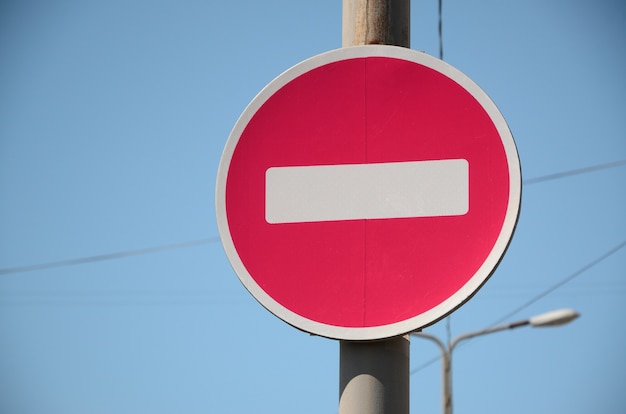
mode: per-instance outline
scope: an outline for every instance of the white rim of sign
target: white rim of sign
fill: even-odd
[[[503,256],[509,244],[517,223],[521,200],[521,172],[519,158],[513,137],[504,118],[494,103],[482,89],[462,72],[440,60],[421,52],[406,48],[383,45],[369,45],[343,48],[330,51],[312,57],[285,71],[266,86],[248,105],[237,121],[225,145],[217,173],[215,202],[218,228],[223,247],[232,266],[239,279],[256,300],[273,314],[294,327],[313,334],[335,339],[348,340],[371,340],[388,338],[405,334],[430,325],[442,319],[469,300],[488,279],[495,270]],[[261,106],[275,93],[289,82],[301,75],[323,65],[344,60],[366,57],[387,57],[409,61],[431,68],[456,82],[474,97],[487,113],[496,127],[503,145],[509,169],[509,201],[503,225],[493,248],[479,269],[464,286],[438,305],[420,315],[398,322],[386,325],[367,327],[345,327],[326,324],[308,319],[286,308],[266,293],[256,282],[246,269],[233,243],[227,218],[225,194],[228,171],[235,148],[246,126]]]

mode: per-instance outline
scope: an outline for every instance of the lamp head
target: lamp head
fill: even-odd
[[[580,316],[578,312],[577,312],[572,309],[561,309],[552,311],[532,317],[529,320],[530,325],[534,327],[545,327],[558,326],[566,324],[572,321]]]

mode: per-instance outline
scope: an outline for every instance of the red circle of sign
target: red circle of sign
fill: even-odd
[[[229,231],[241,262],[260,289],[285,308],[305,319],[336,327],[365,328],[394,324],[418,316],[440,304],[464,286],[475,274],[492,251],[502,229],[508,209],[510,186],[509,166],[500,135],[490,116],[472,94],[452,79],[433,69],[407,60],[376,56],[340,60],[323,65],[295,77],[266,99],[245,125],[232,154],[225,183],[225,208]],[[469,212],[461,216],[378,219],[272,224],[265,221],[265,173],[269,167],[383,163],[449,159],[466,159],[469,166]]]

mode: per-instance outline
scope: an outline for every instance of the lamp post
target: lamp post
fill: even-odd
[[[411,335],[431,340],[437,344],[441,351],[442,359],[442,398],[443,414],[452,414],[452,395],[451,372],[451,360],[452,352],[459,342],[478,336],[515,328],[526,326],[539,327],[550,327],[563,325],[569,323],[580,315],[575,311],[571,309],[561,309],[534,316],[526,320],[511,323],[492,327],[459,335],[448,343],[447,346],[436,336],[421,332],[413,332]]]

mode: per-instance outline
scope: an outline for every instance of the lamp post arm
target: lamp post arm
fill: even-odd
[[[452,414],[451,364],[452,352],[459,342],[478,336],[521,327],[525,326],[542,327],[559,326],[570,322],[580,316],[574,309],[561,309],[536,316],[529,319],[502,325],[492,327],[459,335],[448,343],[447,346],[436,336],[421,332],[413,332],[410,334],[430,340],[437,344],[441,351],[442,356],[443,380],[443,414]]]
[[[519,328],[530,324],[530,320],[525,320],[487,328],[482,330],[470,332],[465,334],[459,335],[450,342],[449,349],[450,354],[458,343],[464,340],[472,338],[477,336],[489,334],[505,330]]]
[[[442,354],[442,358],[446,353],[447,355],[447,348],[445,344],[437,337],[433,335],[427,333],[421,332],[412,332],[411,334],[415,336],[418,336],[432,341],[435,342],[440,349]]]

